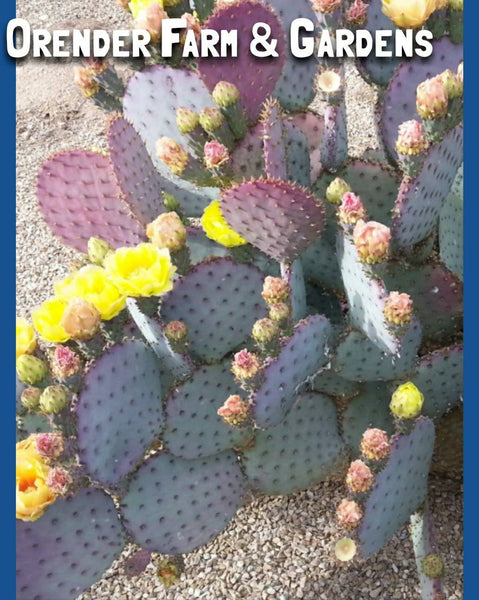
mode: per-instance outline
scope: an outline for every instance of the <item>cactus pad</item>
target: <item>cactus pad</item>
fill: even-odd
[[[463,307],[462,303],[463,295],[463,283],[450,272],[440,265],[429,265],[415,266],[407,270],[401,264],[389,263],[382,274],[388,289],[407,293],[412,297],[414,314],[418,317],[421,324],[424,339],[444,344],[446,339],[455,335],[461,330],[462,324]]]
[[[57,499],[38,520],[33,523],[17,520],[17,575],[16,580],[18,600],[74,600],[83,591],[99,579],[123,549],[125,541],[121,525],[112,499],[102,491],[91,488],[79,490],[75,496],[64,499]]]
[[[316,240],[301,256],[305,276],[321,286],[333,290],[342,290],[342,279],[337,256],[335,249],[324,235]]]
[[[252,398],[255,421],[258,427],[263,428],[273,427],[279,424],[287,413],[294,402],[297,388],[328,362],[328,348],[331,326],[325,317],[316,315],[298,323],[291,338],[284,340],[281,351],[278,357],[267,364],[264,369],[264,378],[261,387],[253,394]]]
[[[219,59],[212,57],[198,59],[199,74],[211,93],[219,81],[227,81],[235,85],[239,90],[243,106],[249,121],[256,121],[264,101],[273,91],[276,83],[281,74],[285,61],[286,40],[280,23],[274,12],[262,3],[255,0],[245,0],[225,5],[220,5],[211,17],[204,23],[204,28],[218,31],[231,29],[232,23],[238,32],[238,56]],[[250,53],[250,42],[252,38],[252,28],[257,23],[267,23],[271,29],[270,37],[278,41],[276,50],[280,57],[259,58]],[[261,81],[258,85],[257,72],[261,71]]]
[[[343,101],[337,106],[326,106],[324,114],[324,128],[322,140],[321,160],[323,168],[335,172],[343,165],[347,158],[348,152],[348,141],[346,121],[346,109],[345,102]]]
[[[272,100],[268,100],[265,104],[262,116],[263,134],[264,156],[267,178],[287,180],[286,150],[285,143],[285,131],[281,108],[278,101]]]
[[[164,419],[161,403],[161,387],[159,367],[155,354],[139,341],[127,341],[120,345],[116,345],[92,364],[85,376],[84,387],[80,395],[77,408],[79,457],[92,478],[108,485],[114,484],[131,471],[160,432]]]
[[[282,262],[293,262],[314,240],[322,231],[325,221],[324,210],[314,197],[301,188],[282,181],[262,179],[243,183],[223,191],[221,207],[225,218],[231,227],[245,239],[268,255]]]
[[[361,388],[357,383],[344,379],[333,371],[325,369],[321,371],[312,379],[311,384],[312,390],[321,393],[331,396],[346,398],[350,398],[356,396],[359,392]]]
[[[286,147],[287,175],[288,180],[299,185],[304,186],[309,188],[311,184],[311,163],[309,154],[310,148],[308,137],[299,126],[297,126],[292,122],[285,122],[286,139],[285,143]]]
[[[166,322],[176,320],[183,321],[188,327],[188,337],[191,351],[205,361],[214,362],[239,346],[250,334],[254,322],[267,314],[261,295],[263,276],[260,270],[253,265],[239,264],[228,258],[219,258],[198,265],[187,275],[177,282],[173,291],[166,295],[161,307],[161,317]]]
[[[266,175],[263,152],[263,127],[262,123],[258,123],[254,126],[249,128],[244,138],[240,140],[233,152],[232,151],[230,164],[236,180],[240,182],[247,178],[260,178]]]
[[[409,516],[420,508],[425,499],[427,491],[427,477],[431,461],[434,445],[435,434],[433,422],[429,418],[422,417],[417,420],[413,430],[409,435],[398,435],[393,437],[391,452],[386,467],[376,477],[376,481],[364,508],[364,517],[358,529],[361,557],[366,558],[379,551],[398,529],[408,522]]]
[[[216,412],[230,395],[241,394],[241,390],[234,380],[231,370],[231,360],[222,363],[198,368],[187,382],[176,388],[166,400],[166,421],[165,434],[161,437],[168,451],[173,455],[188,459],[199,458],[219,453],[224,450],[238,446],[251,437],[253,431],[249,428],[238,428],[227,425]]]
[[[393,243],[400,248],[411,246],[421,241],[433,231],[437,225],[439,216],[455,178],[458,169],[463,159],[463,126],[459,125],[445,135],[442,141],[430,149],[425,160],[421,173],[413,179],[406,178],[401,185],[395,207],[391,230]]]
[[[374,343],[381,349],[392,354],[399,354],[401,347],[401,338],[395,334],[386,320],[383,313],[388,293],[382,281],[376,278],[373,268],[360,262],[357,253],[354,243],[341,232],[338,236],[338,256],[348,303],[351,322],[366,335]]]
[[[18,429],[19,439],[24,439],[30,435],[30,434],[50,432],[52,428],[49,419],[45,416],[40,414],[32,413],[28,413],[22,416]]]
[[[188,229],[187,244],[190,256],[190,260],[193,265],[195,265],[207,259],[214,257],[224,257],[228,255],[228,251],[226,247],[220,245],[207,237],[202,229],[197,227],[189,227]]]
[[[425,399],[422,414],[435,419],[440,418],[459,403],[462,397],[463,387],[463,346],[455,346],[436,351],[421,358],[416,374],[410,379],[424,395]]]
[[[448,197],[440,214],[439,229],[439,242],[441,258],[447,268],[454,272],[457,276],[463,279],[463,170],[462,166],[458,171],[454,182]]]
[[[371,427],[383,430],[390,434],[394,433],[394,426],[392,416],[389,409],[390,395],[388,387],[385,383],[377,382],[363,384],[360,394],[351,400],[343,412],[341,421],[343,438],[353,451],[357,453],[361,440],[362,436],[366,429]]]
[[[162,453],[149,458],[133,476],[128,492],[122,500],[121,509],[125,526],[139,545],[148,550],[168,554],[187,553],[198,547],[207,543],[222,531],[246,499],[247,485],[236,456],[233,452],[225,452],[211,457],[189,460]]]
[[[300,395],[287,415],[279,425],[266,431],[259,431],[253,447],[243,452],[243,462],[246,474],[253,489],[261,493],[274,494],[289,494],[305,489],[323,480],[339,466],[344,446],[337,429],[337,418],[334,402],[325,396],[310,393]]]
[[[401,377],[415,370],[417,359],[417,353],[421,340],[421,328],[417,320],[413,320],[410,328],[402,340],[402,350],[399,357],[383,352],[372,342],[362,334],[354,331],[350,333],[342,340],[337,349],[335,358],[333,360],[333,367],[341,377],[351,381],[363,381],[390,380]]]
[[[456,70],[463,57],[463,46],[451,42],[449,38],[445,37],[433,43],[433,51],[430,57],[426,58],[416,57],[403,62],[397,69],[389,84],[381,105],[380,120],[381,137],[388,154],[392,157],[396,157],[395,143],[397,138],[399,125],[405,121],[418,118],[416,107],[416,90],[418,85],[427,79],[437,75],[447,69]]]
[[[422,567],[424,558],[428,555],[433,554],[438,554],[438,550],[434,532],[433,519],[427,502],[424,510],[410,516],[410,528],[417,568],[421,589],[421,596],[422,600],[438,600],[444,599],[442,578],[429,578],[423,571]]]
[[[21,397],[22,393],[27,386],[19,379],[18,374],[16,374],[16,414],[18,415],[23,414],[26,410],[26,409],[21,402]]]
[[[87,249],[87,242],[90,237],[100,237],[115,247],[136,245],[146,238],[142,225],[131,213],[123,198],[123,194],[118,185],[109,157],[94,151],[73,150],[59,153],[53,156],[44,163],[37,178],[37,196],[41,213],[54,234],[60,237],[66,245],[85,253]]]
[[[309,156],[311,172],[310,173],[310,181],[314,183],[319,176],[322,168],[321,161],[321,145],[324,128],[324,120],[317,115],[310,112],[299,113],[291,117],[291,122],[295,127],[300,128],[307,138],[309,147]]]
[[[289,284],[291,292],[292,315],[294,323],[305,317],[307,312],[306,291],[302,264],[300,260],[296,260],[292,265],[282,266],[282,273],[283,277]]]

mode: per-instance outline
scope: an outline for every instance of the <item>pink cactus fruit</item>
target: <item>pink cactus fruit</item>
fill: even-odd
[[[228,149],[222,144],[214,140],[206,143],[204,147],[204,160],[205,166],[209,169],[215,169],[225,165],[229,161],[230,157]]]
[[[313,0],[313,8],[316,12],[327,13],[331,13],[341,8],[342,0]]]
[[[246,349],[244,349],[234,355],[234,360],[232,364],[232,372],[239,381],[244,380],[253,379],[258,373],[260,369],[260,362],[256,354],[250,352]]]
[[[440,75],[420,83],[417,88],[416,99],[416,105],[418,113],[422,119],[435,119],[443,116],[447,114],[448,106],[448,95]]]
[[[336,517],[339,524],[344,527],[349,528],[353,528],[357,526],[363,517],[363,513],[358,503],[352,500],[347,499],[343,499],[338,506],[336,512]]]
[[[45,458],[52,460],[56,459],[64,452],[64,441],[62,435],[55,433],[41,433],[34,436],[36,451]]]
[[[368,428],[364,433],[360,445],[360,450],[365,457],[371,460],[381,460],[385,458],[389,455],[391,448],[388,437],[386,432],[377,428]]]
[[[249,408],[249,404],[238,395],[230,395],[222,406],[218,409],[217,414],[227,423],[231,425],[238,425],[244,422],[248,418]]]
[[[387,258],[389,250],[389,245],[391,236],[390,229],[386,226],[380,223],[373,221],[369,221],[359,220],[356,224],[353,234],[354,241],[360,261],[371,264],[384,262]]]
[[[351,5],[346,14],[346,20],[348,24],[356,27],[362,26],[366,23],[367,19],[368,5],[362,0],[354,0],[353,4]]]
[[[65,495],[70,487],[73,481],[71,476],[69,472],[63,467],[58,466],[50,469],[48,473],[46,484],[54,494],[61,495]]]
[[[57,345],[55,348],[51,361],[51,369],[53,374],[56,378],[63,379],[75,375],[81,367],[81,359],[76,353],[67,346]]]
[[[374,484],[374,475],[367,465],[362,460],[357,460],[352,462],[347,473],[346,480],[346,484],[352,492],[365,492]]]
[[[398,137],[396,143],[396,149],[399,154],[411,156],[420,154],[428,148],[429,143],[424,133],[422,123],[416,120],[411,120],[402,123],[398,129]]]
[[[396,325],[402,325],[410,322],[413,314],[413,302],[410,296],[406,293],[400,293],[396,291],[392,291],[387,298],[384,309],[384,315],[387,321]]]
[[[189,161],[189,156],[188,154],[179,143],[172,139],[167,137],[161,137],[156,143],[156,153],[158,157],[170,170],[174,175],[181,175],[184,171]]]
[[[366,216],[366,212],[361,200],[361,197],[351,192],[346,192],[343,196],[341,204],[338,210],[338,217],[341,223],[348,225],[355,225],[360,220],[364,219]]]
[[[264,281],[262,296],[266,303],[270,305],[288,301],[290,292],[289,285],[284,280],[278,277],[267,276]]]

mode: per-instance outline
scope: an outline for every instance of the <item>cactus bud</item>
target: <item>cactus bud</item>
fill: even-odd
[[[78,372],[81,367],[81,358],[67,346],[57,345],[50,362],[51,369],[54,376],[59,379],[65,379],[74,375]]]
[[[340,204],[344,195],[349,192],[351,192],[350,186],[341,178],[338,177],[331,182],[326,191],[326,198],[330,203],[335,204]]]
[[[276,338],[279,334],[279,329],[277,323],[272,320],[268,318],[264,318],[255,322],[253,326],[252,332],[252,336],[257,342],[265,344],[270,342]]]
[[[77,66],[74,69],[74,83],[79,87],[83,94],[86,98],[90,98],[94,96],[100,89],[100,85],[95,81],[94,76],[95,73],[89,68],[85,67]]]
[[[346,192],[343,197],[341,205],[338,210],[338,217],[340,222],[345,225],[355,225],[357,221],[366,218],[366,212],[359,196],[351,192]]]
[[[354,0],[353,4],[351,5],[346,14],[346,20],[348,24],[357,27],[364,26],[367,20],[368,5],[361,0]]]
[[[156,143],[156,152],[157,156],[170,170],[174,175],[181,175],[185,169],[189,162],[189,155],[182,147],[179,143],[172,139],[167,137],[161,137]]]
[[[67,470],[62,467],[54,467],[49,470],[46,482],[47,485],[54,494],[59,495],[65,495],[73,482],[73,480],[70,474]]]
[[[206,132],[214,132],[222,126],[225,121],[225,119],[220,109],[215,107],[208,107],[204,108],[200,114],[200,123],[203,128]]]
[[[411,120],[402,123],[398,129],[398,137],[396,143],[396,151],[400,154],[410,156],[415,156],[425,151],[428,147],[429,143],[424,133],[422,123],[415,120]]]
[[[144,9],[140,11],[134,23],[134,28],[145,30],[150,34],[151,43],[155,44],[160,40],[162,29],[162,21],[168,19],[168,15],[158,3],[152,2]]]
[[[387,321],[396,325],[402,325],[410,322],[413,311],[413,303],[411,298],[408,294],[392,291],[387,298],[384,309],[384,315]]]
[[[463,0],[448,0],[449,9],[459,11],[463,11]]]
[[[396,417],[404,419],[411,419],[417,417],[421,412],[424,401],[424,396],[416,386],[412,382],[408,382],[399,386],[392,395],[392,398],[390,404],[390,409],[393,415]]]
[[[176,115],[176,120],[178,128],[182,134],[190,133],[194,131],[198,126],[200,121],[198,113],[188,108],[182,107],[178,107]]]
[[[269,314],[269,318],[273,321],[279,323],[289,318],[290,314],[291,314],[291,310],[288,304],[281,302],[282,303],[277,303],[270,305]]]
[[[223,405],[218,409],[217,413],[227,424],[235,426],[243,423],[248,418],[249,408],[249,404],[238,395],[230,395]]]
[[[445,87],[440,76],[436,76],[421,83],[417,88],[416,99],[416,103],[418,114],[424,119],[436,119],[447,114],[448,106],[448,96],[446,92]]]
[[[353,539],[349,538],[342,538],[336,543],[335,548],[335,555],[338,560],[342,562],[346,562],[352,560],[356,553],[356,544]]]
[[[368,428],[363,434],[360,445],[360,450],[365,457],[371,460],[381,460],[389,455],[391,448],[386,431],[375,428]]]
[[[41,411],[45,414],[58,414],[68,405],[69,399],[67,389],[62,385],[52,385],[54,386],[49,386],[44,389],[41,395],[39,403]]]
[[[163,203],[165,207],[168,212],[178,212],[181,207],[180,203],[179,202],[175,197],[174,195],[166,193],[167,192],[162,192],[163,198]]]
[[[19,379],[24,383],[31,385],[38,383],[46,376],[48,372],[47,365],[40,359],[31,355],[26,354],[19,356],[16,362],[16,369]]]
[[[336,512],[336,518],[339,524],[344,527],[349,528],[353,528],[357,526],[363,517],[363,513],[359,505],[354,501],[346,499],[343,499],[338,506]]]
[[[207,142],[204,146],[204,162],[207,169],[215,169],[221,167],[229,161],[230,157],[228,149],[222,144],[214,140]]]
[[[32,387],[28,387],[23,390],[20,398],[22,405],[27,409],[31,411],[35,411],[39,406],[39,402],[42,391],[40,388]]]
[[[186,339],[188,334],[188,330],[187,326],[184,322],[180,321],[170,321],[166,326],[164,331],[166,336],[169,341],[174,342],[182,342]]]
[[[147,236],[156,247],[160,248],[166,248],[173,253],[179,251],[185,246],[187,235],[186,229],[179,216],[176,212],[168,212],[160,215],[151,223],[147,225],[146,232]]]
[[[428,578],[433,579],[440,579],[444,572],[444,561],[440,555],[431,553],[424,557],[421,563],[421,568],[423,572]]]
[[[367,465],[362,460],[356,460],[351,463],[346,476],[346,484],[352,492],[365,492],[374,484],[374,475]]]
[[[387,258],[389,250],[389,244],[391,235],[388,227],[380,223],[372,221],[366,222],[360,219],[356,224],[353,234],[354,242],[361,262],[372,264],[384,262]]]
[[[439,75],[443,83],[447,95],[450,100],[457,98],[463,97],[463,83],[460,79],[458,75],[449,69],[448,69]]]
[[[159,580],[165,587],[167,589],[173,585],[179,580],[181,573],[179,566],[172,561],[167,559],[163,559],[158,563],[157,572],[157,576]]]
[[[102,266],[105,258],[109,254],[113,251],[113,247],[107,242],[99,238],[94,237],[90,237],[88,241],[87,247],[88,251],[88,257],[91,262],[96,265]]]
[[[234,355],[234,359],[231,370],[238,380],[246,380],[253,379],[258,373],[261,366],[258,357],[254,354],[245,349],[244,349]]]
[[[283,302],[289,299],[290,287],[283,279],[277,277],[267,276],[264,281],[262,293],[262,296],[266,303],[271,305]]]
[[[42,433],[34,436],[35,447],[38,453],[43,457],[52,460],[56,459],[64,452],[64,443],[62,435],[55,433]]]
[[[342,0],[313,0],[313,10],[317,12],[326,13],[332,13],[341,8]]]
[[[97,308],[91,303],[81,298],[74,298],[68,304],[64,312],[60,323],[65,332],[74,340],[87,340],[93,337],[98,331],[101,321],[101,315]]]
[[[341,87],[342,83],[341,76],[336,71],[330,70],[325,70],[317,77],[316,82],[317,90],[322,93],[326,95],[326,99],[332,98],[334,95],[338,95],[341,91]]]
[[[240,100],[240,93],[238,89],[234,84],[224,81],[219,81],[216,85],[212,93],[213,100],[219,107],[226,108],[235,104]]]

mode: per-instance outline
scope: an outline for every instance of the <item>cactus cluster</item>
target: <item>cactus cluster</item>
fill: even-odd
[[[144,548],[124,566],[134,574],[142,571],[155,553],[171,556],[157,571],[168,585],[180,574],[179,556],[211,541],[255,494],[290,494],[336,475],[346,478],[345,497],[338,508],[338,560],[374,555],[410,518],[424,600],[441,598],[441,559],[434,541],[426,497],[437,422],[462,400],[462,122],[462,45],[442,32],[430,59],[357,60],[359,71],[383,88],[376,109],[383,159],[349,159],[342,67],[314,59],[298,62],[283,48],[280,59],[257,62],[246,51],[234,60],[200,59],[196,65],[157,61],[132,75],[108,124],[108,151],[67,150],[48,158],[38,174],[37,195],[42,216],[64,243],[84,253],[81,267],[55,286],[56,295],[34,311],[33,321],[43,343],[24,319],[17,323],[17,402],[19,443],[31,448],[24,458],[43,472],[51,496],[38,510],[18,512],[18,493],[29,507],[38,492],[26,475],[17,486],[17,600],[72,600],[99,578],[130,540]],[[233,20],[239,31],[266,21],[281,41],[293,17],[312,15],[325,28],[355,21],[372,30],[385,27],[380,2],[292,2],[284,0],[237,0],[229,4],[194,1],[202,26],[219,30]],[[158,19],[183,13],[186,2],[132,2],[128,5],[136,19],[153,27]],[[52,459],[30,445],[47,431],[62,437],[62,454]],[[309,110],[317,75],[325,112],[317,114]]]

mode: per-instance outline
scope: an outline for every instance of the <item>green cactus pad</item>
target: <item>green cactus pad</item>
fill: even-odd
[[[292,122],[285,122],[286,141],[285,139],[288,180],[299,185],[310,188],[311,182],[311,165],[309,153],[310,149],[308,138],[301,128],[297,126]]]
[[[417,244],[434,231],[437,226],[440,213],[456,176],[457,171],[463,159],[463,125],[459,125],[446,134],[441,142],[430,148],[421,172],[415,179],[405,178],[400,188],[394,211],[394,215],[391,228],[392,240],[396,247],[403,248]]]
[[[19,415],[23,414],[26,410],[22,403],[21,402],[21,397],[23,390],[27,387],[19,378],[17,373],[16,375],[16,414]]]
[[[114,485],[133,469],[160,432],[164,421],[164,417],[161,402],[161,387],[159,365],[155,354],[139,341],[127,341],[122,344],[114,346],[100,358],[93,362],[85,376],[84,386],[79,398],[76,410],[78,425],[78,444],[80,461],[84,464],[92,478],[108,485]]]
[[[277,16],[268,6],[256,0],[244,0],[226,4],[218,5],[214,13],[205,23],[204,27],[218,32],[230,28],[233,21],[238,34],[245,42],[238,45],[238,52],[236,57],[225,57],[220,60],[214,57],[200,58],[198,62],[199,73],[207,88],[212,92],[219,81],[227,81],[235,85],[239,90],[243,107],[249,121],[253,123],[257,120],[262,104],[273,91],[276,83],[281,74],[285,60],[286,37]],[[272,39],[277,40],[277,57],[258,57],[251,54],[249,41],[252,37],[253,26],[259,22],[269,24]],[[259,70],[261,74],[261,83],[259,86],[256,78]]]
[[[202,21],[206,20],[214,10],[215,0],[194,0],[194,6],[195,10],[198,15],[199,19]]]
[[[238,508],[244,504],[247,494],[247,484],[236,456],[233,452],[224,452],[211,457],[189,460],[162,453],[149,458],[134,475],[130,483],[129,490],[121,502],[121,510],[125,526],[139,545],[148,550],[165,554],[187,553],[207,543],[222,531],[234,516]]]
[[[422,414],[434,419],[438,419],[455,407],[462,400],[463,386],[463,346],[454,346],[436,351],[421,358],[415,375],[410,379],[424,395],[425,400],[423,405]]]
[[[301,59],[294,57],[289,48],[283,52],[287,58],[281,76],[277,82],[274,94],[280,101],[283,107],[292,112],[302,110],[308,107],[313,100],[315,95],[314,84],[319,65],[315,56]],[[292,21],[298,18],[306,18],[316,23],[316,17],[309,0],[296,0],[292,3],[288,0],[263,0],[273,8],[280,19],[283,31],[289,33]]]
[[[143,226],[130,212],[116,179],[109,157],[99,152],[80,150],[59,152],[50,158],[43,164],[37,179],[37,196],[41,214],[55,235],[59,236],[65,244],[83,253],[87,253],[87,244],[90,237],[100,237],[115,247],[133,246],[146,239]]]
[[[402,350],[399,357],[383,352],[372,342],[361,333],[352,330],[338,346],[332,367],[344,378],[351,381],[370,381],[383,380],[387,381],[401,377],[415,370],[417,359],[417,353],[421,340],[421,328],[417,320],[413,320],[409,329],[402,341]]]
[[[314,242],[301,256],[305,277],[306,277],[321,286],[334,291],[342,291],[343,287],[341,273],[335,248],[329,241],[325,234]]]
[[[262,123],[258,123],[254,126],[249,128],[245,136],[237,145],[231,155],[230,165],[236,181],[240,182],[248,178],[260,178],[266,176],[263,151],[263,127]]]
[[[325,369],[319,372],[311,381],[311,387],[313,391],[331,396],[343,398],[351,398],[357,395],[361,388],[356,382],[348,381],[333,371]]]
[[[169,137],[186,146],[185,139],[179,131],[176,122],[176,112],[179,107],[189,108],[199,113],[204,108],[213,106],[213,102],[208,91],[197,73],[186,69],[174,68],[163,65],[154,65],[134,74],[128,82],[124,98],[124,114],[126,119],[130,121],[143,140],[153,163],[159,172],[182,189],[199,196],[198,201],[199,205],[206,206],[211,199],[216,199],[218,190],[210,188],[202,188],[199,195],[194,185],[172,174],[168,167],[156,156],[156,141],[162,137]],[[200,202],[204,199],[204,205]]]
[[[383,278],[389,290],[399,291],[410,295],[413,301],[413,312],[420,320],[424,340],[445,344],[448,338],[453,337],[462,330],[463,301],[463,283],[449,271],[440,265],[430,265],[414,266],[405,270],[404,265],[397,263],[389,263],[382,273]]]
[[[228,249],[208,238],[200,227],[188,227],[187,244],[190,256],[190,262],[194,265],[214,257],[224,257],[228,255]]]
[[[459,64],[463,59],[463,44],[454,44],[447,36],[434,42],[432,54],[427,58],[416,57],[404,61],[396,70],[394,76],[390,81],[381,103],[379,112],[380,126],[380,131],[384,146],[388,154],[396,160],[397,154],[395,148],[399,125],[406,121],[419,118],[416,109],[416,94],[417,86],[424,81],[441,73],[447,69],[456,71]],[[392,22],[388,28],[391,29]]]
[[[320,175],[322,169],[321,160],[321,144],[324,128],[324,120],[317,115],[310,112],[303,112],[290,117],[290,121],[295,127],[300,128],[307,138],[309,147],[310,175],[310,180],[313,184]]]
[[[57,499],[38,520],[33,522],[16,521],[16,547],[17,557],[16,596],[17,600],[74,600],[83,591],[99,580],[105,571],[119,555],[125,544],[124,534],[112,499],[101,490],[87,488],[79,491],[75,496],[64,499]]]
[[[315,185],[315,190],[321,197],[325,197],[327,187],[337,175],[348,183],[354,193],[360,196],[369,218],[389,226],[391,222],[392,212],[400,183],[400,179],[395,171],[385,165],[375,162],[355,159],[351,161],[338,174],[323,174]]]
[[[396,68],[401,62],[401,58],[395,57],[394,54],[395,50],[394,33],[397,29],[389,18],[382,11],[382,0],[371,0],[368,7],[367,22],[364,28],[374,36],[377,30],[385,30],[392,31],[392,36],[385,45],[385,49],[393,52],[392,58],[376,57],[373,51],[368,57],[356,59],[356,64],[360,73],[364,76],[367,81],[386,87],[390,82]]]
[[[290,183],[276,180],[260,179],[239,184],[222,192],[221,205],[225,219],[234,230],[253,245],[280,262],[293,262],[317,237],[321,232],[325,223],[324,209],[312,196],[303,189]]]
[[[457,173],[453,185],[440,214],[439,227],[439,242],[441,259],[449,270],[453,271],[459,278],[463,279],[463,167],[460,167]]]
[[[285,145],[285,130],[281,108],[278,101],[269,99],[266,103],[262,114],[263,136],[264,156],[267,178],[287,180],[286,148]]]
[[[176,388],[169,396],[166,401],[166,421],[165,432],[162,438],[166,448],[173,455],[188,459],[199,458],[216,454],[224,450],[240,446],[252,436],[252,429],[248,427],[240,428],[232,427],[224,422],[217,412],[229,396],[242,393],[231,372],[231,359],[219,364],[199,367],[192,375],[189,380]]]
[[[173,291],[166,295],[160,310],[161,318],[166,322],[177,320],[185,322],[188,328],[188,338],[191,351],[206,362],[215,362],[237,347],[248,338],[255,321],[266,316],[266,308],[261,296],[264,277],[260,270],[252,265],[237,263],[229,258],[219,258],[198,265],[176,283]]]
[[[283,276],[289,284],[291,292],[292,313],[293,321],[296,322],[306,317],[307,311],[306,290],[302,264],[300,260],[296,260],[292,265],[282,266]]]
[[[353,325],[359,329],[374,343],[381,349],[392,354],[399,355],[401,351],[401,335],[393,330],[385,318],[383,313],[388,293],[382,281],[377,278],[373,269],[369,266],[360,262],[355,246],[351,239],[340,232],[338,236],[338,256],[349,308],[349,316]]]
[[[297,388],[328,362],[328,345],[332,327],[324,316],[316,315],[298,323],[291,338],[284,340],[278,358],[271,360],[264,369],[262,386],[252,395],[253,410],[256,425],[261,428],[273,427],[279,424],[287,413],[295,400]]]
[[[18,428],[19,439],[26,439],[29,435],[37,433],[43,433],[50,432],[52,429],[49,419],[44,415],[32,413],[28,413],[23,415],[20,421]]]
[[[330,293],[322,288],[317,286],[313,283],[307,281],[306,285],[308,310],[310,315],[320,314],[325,316],[330,322],[333,328],[332,333],[332,342],[336,339],[340,333],[344,332],[345,324],[343,306],[339,297],[335,293]]]
[[[417,420],[412,432],[407,435],[397,435],[392,439],[391,450],[387,465],[376,477],[375,483],[364,508],[364,516],[358,530],[361,557],[366,558],[379,551],[389,540],[399,528],[406,524],[410,516],[420,508],[425,499],[427,491],[427,481],[434,445],[435,434],[433,422],[424,416]]]
[[[390,397],[389,387],[385,383],[379,382],[371,382],[362,385],[359,395],[352,399],[343,412],[341,421],[343,438],[354,453],[357,453],[363,433],[370,427],[380,429],[386,431],[390,436],[394,431],[394,425],[392,416],[389,409]]]
[[[127,304],[128,310],[141,334],[141,339],[146,341],[157,356],[163,397],[165,396],[171,386],[186,379],[193,370],[193,364],[187,355],[182,355],[174,352],[164,334],[162,326],[157,316],[150,317],[144,314],[140,309],[137,302],[134,298],[127,298]]]
[[[270,494],[290,494],[307,488],[327,478],[341,463],[344,446],[337,429],[337,418],[334,402],[325,396],[311,393],[300,395],[283,421],[276,427],[258,433],[253,447],[244,451],[242,455],[246,474],[253,489],[259,493]]]

